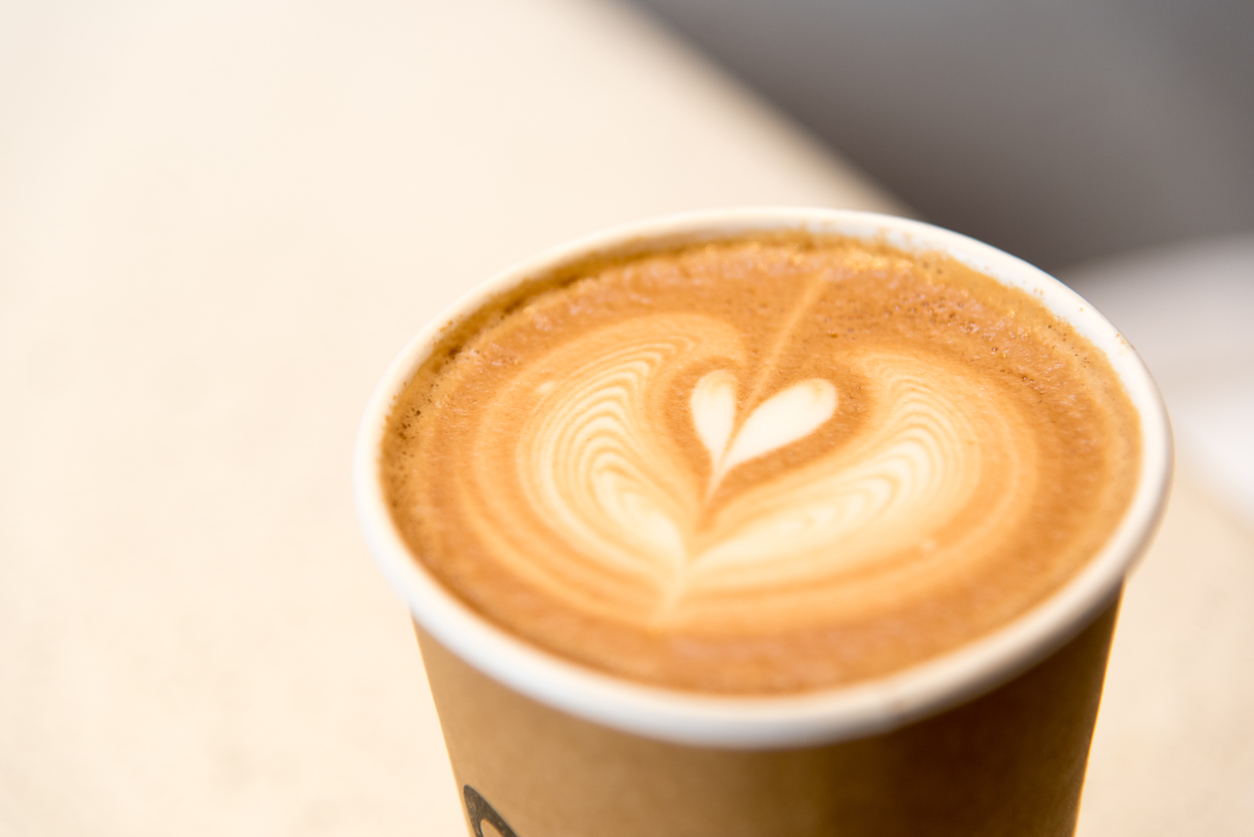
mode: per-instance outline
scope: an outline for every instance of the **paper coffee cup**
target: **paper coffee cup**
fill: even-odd
[[[969,238],[915,221],[867,213],[816,209],[741,209],[674,216],[611,230],[544,253],[500,274],[459,301],[415,337],[389,369],[370,401],[358,436],[354,465],[355,497],[366,538],[382,570],[410,607],[471,834],[525,837],[663,835],[1067,835],[1073,831],[1123,578],[1145,547],[1162,512],[1171,470],[1171,434],[1158,390],[1134,351],[1104,318],[1068,288],[1025,262]],[[908,252],[941,252],[1005,284],[1028,291],[1105,354],[1139,415],[1142,434],[1140,473],[1128,510],[1102,549],[1056,593],[1011,623],[958,649],[886,677],[828,690],[776,697],[730,697],[681,692],[610,677],[533,647],[484,619],[447,591],[408,551],[390,516],[379,477],[379,447],[392,401],[429,355],[443,332],[510,287],[595,253],[636,251],[759,232],[790,230],[882,240]]]

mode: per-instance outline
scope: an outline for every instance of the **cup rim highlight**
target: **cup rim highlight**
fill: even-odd
[[[497,681],[533,699],[580,718],[634,734],[687,745],[752,749],[815,745],[881,733],[948,708],[992,688],[1023,671],[1079,632],[1111,599],[1152,536],[1165,506],[1173,462],[1170,426],[1160,393],[1136,351],[1100,313],[1065,285],[1032,265],[977,240],[919,221],[867,212],[818,208],[754,207],[681,213],[619,226],[554,247],[507,268],[461,297],[415,335],[390,366],[370,398],[356,438],[352,481],[358,516],[373,558],[424,629],[461,659]],[[694,693],[643,684],[591,670],[526,643],[477,614],[448,591],[412,556],[391,519],[379,477],[378,452],[392,402],[448,329],[503,290],[564,263],[598,252],[643,251],[668,244],[782,230],[828,233],[884,241],[908,252],[943,252],[1005,284],[1026,290],[1105,353],[1143,422],[1141,472],[1130,506],[1106,545],[1063,588],[1012,624],[928,661],[881,678],[813,692],[774,696],[731,696]]]

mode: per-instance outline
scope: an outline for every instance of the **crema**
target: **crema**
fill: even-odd
[[[547,651],[616,676],[680,689],[737,694],[789,693],[836,686],[889,674],[959,647],[1019,617],[1061,587],[1099,550],[1126,511],[1137,477],[1141,441],[1137,415],[1103,354],[1029,295],[937,254],[909,254],[885,245],[839,238],[769,235],[588,260],[526,283],[453,327],[392,408],[382,452],[384,486],[397,526],[415,557],[449,590],[491,622]]]

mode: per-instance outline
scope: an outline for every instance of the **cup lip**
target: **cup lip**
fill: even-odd
[[[1134,349],[1102,315],[1068,287],[1032,265],[975,239],[919,221],[870,212],[804,207],[750,207],[681,213],[619,226],[557,246],[507,268],[465,294],[419,331],[393,361],[370,398],[357,435],[352,469],[357,514],[373,558],[424,629],[466,663],[526,696],[580,718],[634,734],[686,745],[754,749],[816,745],[884,732],[945,709],[992,688],[1019,673],[1075,635],[1119,593],[1125,575],[1145,549],[1164,510],[1173,464],[1172,440],[1166,410],[1155,382]],[[1105,545],[1064,587],[1009,625],[920,664],[880,678],[812,692],[773,696],[736,696],[696,693],[643,684],[595,671],[526,643],[486,620],[444,588],[409,551],[391,517],[380,480],[378,452],[392,403],[448,328],[505,289],[569,261],[598,252],[659,246],[659,242],[715,240],[743,234],[787,230],[882,240],[907,252],[942,252],[1003,283],[1027,290],[1105,353],[1143,422],[1141,472],[1129,509]]]

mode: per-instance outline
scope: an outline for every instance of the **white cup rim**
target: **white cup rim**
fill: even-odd
[[[867,212],[813,208],[768,207],[714,210],[666,216],[610,229],[549,250],[506,269],[462,297],[416,335],[392,363],[370,399],[357,436],[352,470],[357,512],[371,553],[389,581],[408,605],[415,620],[445,647],[481,672],[527,696],[578,717],[623,731],[683,744],[732,748],[794,747],[850,739],[883,732],[947,708],[1000,684],[1048,654],[1088,624],[1116,595],[1128,570],[1143,552],[1163,512],[1173,464],[1171,433],[1161,394],[1136,352],[1108,321],[1069,288],[1028,263],[968,237],[918,221]],[[378,453],[391,404],[447,329],[506,288],[588,254],[619,249],[630,243],[727,237],[760,231],[793,229],[881,240],[907,251],[942,251],[1001,282],[1027,290],[1105,353],[1138,411],[1142,424],[1141,476],[1126,514],[1104,547],[1066,585],[1019,619],[973,642],[889,676],[845,686],[793,695],[744,697],[700,694],[647,685],[597,672],[530,645],[484,619],[444,588],[410,553],[390,515],[380,480]]]

